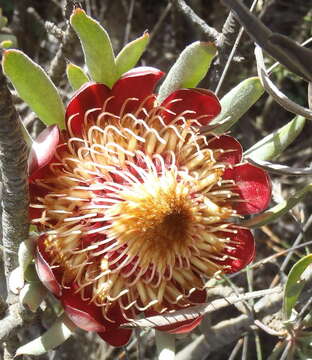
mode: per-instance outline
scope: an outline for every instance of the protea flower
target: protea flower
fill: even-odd
[[[127,343],[132,331],[118,326],[141,313],[148,315],[172,311],[206,301],[205,280],[219,273],[233,273],[246,266],[254,257],[255,246],[252,232],[235,224],[242,215],[256,213],[266,208],[270,200],[271,191],[269,178],[263,170],[242,161],[242,149],[237,140],[227,135],[216,136],[211,133],[202,133],[200,129],[221,111],[219,101],[213,93],[202,89],[182,89],[174,92],[159,105],[153,92],[157,82],[164,75],[158,69],[144,67],[130,70],[110,89],[101,83],[87,83],[74,96],[68,105],[66,113],[66,131],[60,132],[56,126],[49,127],[38,137],[30,159],[31,219],[43,233],[38,239],[36,260],[39,276],[48,289],[59,299],[71,320],[85,330],[98,332],[101,337],[112,345],[119,346]],[[201,321],[198,319],[159,328],[168,332],[179,333],[191,330]]]

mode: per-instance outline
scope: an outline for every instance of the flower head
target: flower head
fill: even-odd
[[[254,240],[250,231],[235,224],[242,215],[256,213],[266,208],[270,200],[270,180],[264,171],[242,161],[242,148],[235,139],[227,135],[216,136],[211,133],[201,133],[200,129],[221,111],[219,101],[213,93],[202,89],[183,89],[175,91],[159,105],[153,92],[156,84],[163,74],[157,68],[135,68],[119,79],[112,89],[100,83],[88,83],[79,90],[68,104],[66,115],[67,131],[60,132],[56,126],[48,127],[39,137],[30,159],[31,219],[43,233],[38,239],[37,254],[37,268],[41,280],[59,298],[71,320],[80,328],[98,332],[101,337],[113,345],[124,345],[128,340],[132,330],[117,328],[143,311],[147,315],[180,309],[205,301],[205,279],[220,273],[235,272],[247,265],[254,257]],[[201,322],[199,318],[159,329],[175,333],[189,331]]]

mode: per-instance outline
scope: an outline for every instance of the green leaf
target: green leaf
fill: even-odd
[[[65,110],[60,96],[55,86],[41,67],[33,62],[27,55],[18,50],[8,50],[4,52],[2,65],[4,74],[7,76],[14,86],[19,95],[46,125],[58,124],[60,128],[65,128],[64,118]]]
[[[8,49],[13,47],[13,44],[11,40],[7,40],[1,41],[1,40],[0,38],[1,43],[0,41],[0,47],[4,49]]]
[[[81,9],[77,8],[73,12],[70,19],[71,24],[80,39],[84,53],[85,61],[92,79],[97,82],[103,83],[111,88],[118,78],[116,68],[114,55],[110,39],[104,28],[96,21],[90,17]]]
[[[32,312],[36,312],[36,311],[46,296],[47,294],[47,288],[40,282],[31,282],[33,283],[28,283],[24,286],[19,295],[19,301],[24,305],[28,306],[28,307]]]
[[[14,35],[8,34],[0,34],[0,41],[2,45],[3,48],[13,47],[16,48],[17,46],[17,39]],[[10,46],[9,44],[10,42]]]
[[[308,268],[308,266],[312,264],[312,254],[309,254],[298,261],[292,268],[289,273],[287,281],[285,287],[283,302],[283,314],[285,319],[288,320],[300,294],[305,284],[306,280],[305,276],[303,276],[304,271]]]
[[[49,329],[41,336],[22,346],[17,349],[15,356],[24,355],[30,355],[36,356],[41,355],[65,342],[72,334],[76,327],[67,317],[64,313],[63,315],[59,317]]]
[[[220,114],[216,118],[211,121],[210,125],[216,124],[228,118],[231,119],[225,123],[219,126],[216,130],[217,133],[223,133],[232,127],[248,110],[261,96],[265,92],[258,77],[252,77],[247,79],[246,79],[240,83],[226,94],[220,101],[222,109]]]
[[[36,268],[34,263],[29,264],[29,265],[24,273],[25,280],[30,283],[33,282],[40,282],[40,280],[37,273]]]
[[[158,100],[160,103],[170,94],[176,90],[183,88],[195,88],[204,77],[208,71],[211,63],[217,51],[216,46],[210,42],[201,42],[197,41],[186,47],[180,55],[175,63],[170,70],[159,90]]]
[[[295,118],[285,125],[279,129],[262,139],[245,152],[244,155],[256,160],[270,160],[276,157],[283,152],[285,148],[290,145],[301,132],[305,124],[306,119],[301,116],[296,116]]]
[[[131,69],[135,66],[145,50],[147,45],[149,41],[149,36],[148,32],[144,32],[142,36],[127,44],[119,53],[116,58],[116,63],[118,78],[123,74]]]
[[[78,66],[72,63],[69,63],[66,68],[66,71],[67,77],[71,86],[73,90],[78,90],[81,86],[89,81],[90,81],[86,73]]]
[[[267,210],[261,214],[256,216],[249,220],[241,222],[243,226],[255,228],[255,227],[259,227],[265,225],[274,221],[280,217],[285,214],[304,198],[306,194],[312,190],[312,183],[311,183],[305,187],[297,192],[292,196],[291,196],[286,200]]]

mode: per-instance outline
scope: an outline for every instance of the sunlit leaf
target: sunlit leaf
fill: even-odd
[[[164,81],[159,90],[158,101],[161,102],[170,94],[176,90],[183,88],[192,88],[197,86],[198,84],[204,77],[208,71],[211,63],[217,51],[216,46],[210,42],[201,42],[197,41],[186,47],[180,55],[177,60],[168,73]]]
[[[219,126],[216,130],[217,133],[223,133],[232,127],[248,110],[261,96],[265,92],[258,77],[253,77],[244,80],[226,94],[220,101],[222,109],[220,114],[216,118],[211,121],[210,125],[216,124],[223,121],[229,117],[229,121]]]
[[[83,70],[78,66],[72,63],[69,63],[66,68],[66,71],[67,77],[71,86],[73,90],[77,90],[84,84],[90,80]]]
[[[20,292],[19,297],[20,303],[27,306],[32,312],[35,312],[40,305],[44,299],[47,293],[47,289],[46,288],[42,283],[38,281],[38,282],[27,283]]]
[[[30,238],[20,243],[18,251],[18,259],[19,265],[22,269],[25,272],[28,266],[31,262],[33,258],[34,253],[35,245],[34,239]]]
[[[305,124],[306,119],[301,116],[296,116],[295,118],[285,125],[262,139],[250,148],[244,153],[244,156],[257,160],[270,160],[276,157],[284,151],[296,138],[301,132]]]
[[[16,352],[16,356],[21,355],[32,355],[36,356],[41,355],[65,342],[72,334],[75,331],[76,327],[67,317],[64,313],[63,315],[59,317],[49,329],[41,336],[22,346],[18,348]]]
[[[81,9],[78,8],[74,10],[70,20],[72,26],[76,32],[81,42],[85,57],[85,61],[92,79],[97,82],[103,83],[111,88],[118,78],[117,74],[114,55],[110,39],[104,28],[96,21],[90,17]]]
[[[46,125],[57,124],[60,128],[64,128],[64,117],[65,111],[64,106],[56,88],[42,68],[36,64],[25,54],[18,50],[8,50],[4,53],[2,65],[4,74],[7,76],[14,86],[19,95]]]
[[[308,266],[312,264],[312,254],[309,254],[301,259],[293,266],[288,275],[287,281],[285,287],[283,302],[283,314],[285,319],[288,320],[295,305],[306,282],[306,278],[303,273],[307,270]]]
[[[9,278],[8,286],[10,291],[14,294],[19,294],[19,293],[24,286],[24,273],[23,269],[19,266],[16,268],[10,273]]]
[[[4,40],[0,42],[0,47],[4,49],[7,49],[13,47],[13,42],[10,40]]]
[[[251,227],[253,228],[262,226],[267,224],[273,222],[286,213],[302,200],[308,192],[312,191],[312,183],[311,183],[291,196],[286,200],[267,210],[261,214],[256,216],[249,220],[242,222],[243,226]]]
[[[116,63],[118,78],[123,74],[131,69],[135,66],[145,50],[147,45],[149,41],[149,35],[146,31],[142,36],[127,44],[120,52],[116,58]]]

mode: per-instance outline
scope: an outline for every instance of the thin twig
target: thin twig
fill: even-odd
[[[216,89],[215,92],[215,93],[217,96],[219,92],[224,80],[227,73],[230,65],[237,49],[243,33],[244,32],[244,28],[242,26],[239,31],[238,35],[236,39],[226,63],[220,79]],[[256,5],[258,0],[254,0],[250,8],[251,13],[252,12]]]
[[[207,41],[208,40],[216,42],[220,35],[220,34],[215,28],[211,27],[192,10],[190,6],[188,6],[184,0],[172,0],[175,5],[176,5],[177,9],[185,15],[189,21],[193,24],[195,28],[200,30],[207,37]]]
[[[213,352],[215,352],[236,341],[246,332],[250,331],[254,323],[254,319],[246,314],[243,314],[233,319],[224,320],[211,327],[211,330],[208,336],[201,335],[177,354],[176,360],[201,360],[205,359]],[[262,319],[266,317],[277,313],[281,310],[283,299],[283,292],[278,293],[265,296],[256,303],[254,309],[258,319]],[[304,303],[311,298],[311,286],[312,276],[310,276],[307,286],[301,296],[300,302]]]
[[[135,2],[135,0],[131,0],[130,5],[128,12],[127,20],[125,29],[124,42],[124,46],[128,43],[129,39],[130,31],[131,31],[132,19]]]
[[[249,340],[249,336],[247,333],[243,338],[243,344],[242,353],[241,360],[246,360],[247,358],[248,344]]]
[[[140,327],[153,328],[159,326],[169,325],[173,323],[197,318],[199,316],[209,313],[214,312],[218,309],[221,309],[227,306],[235,304],[235,303],[263,296],[270,294],[272,295],[282,291],[280,287],[276,287],[276,288],[268,290],[262,290],[244,294],[240,295],[232,295],[226,298],[222,299],[217,299],[210,302],[206,304],[202,304],[190,307],[182,310],[178,310],[173,313],[166,313],[161,315],[157,315],[137,320],[132,320],[129,322],[122,324],[121,327],[126,327],[133,328]]]
[[[243,344],[243,339],[239,339],[236,344],[232,351],[228,360],[234,360],[239,351]]]
[[[160,16],[159,19],[153,28],[150,34],[150,39],[149,43],[151,43],[151,40],[157,35],[158,31],[163,23],[165,19],[171,10],[172,8],[172,4],[173,3],[169,2],[164,10]]]

